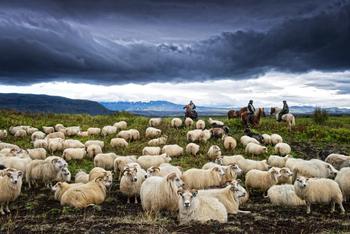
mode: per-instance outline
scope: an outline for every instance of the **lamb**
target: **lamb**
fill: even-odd
[[[173,144],[171,145],[167,145],[163,146],[162,150],[162,154],[165,154],[169,156],[170,157],[174,157],[181,156],[183,153],[184,149],[178,145],[177,144]]]
[[[343,196],[341,191],[337,183],[331,179],[323,178],[312,178],[298,177],[295,182],[294,185],[295,192],[298,197],[305,200],[307,208],[307,214],[311,213],[311,204],[324,203],[331,203],[331,213],[335,212],[335,205],[336,203],[340,206],[341,214],[345,214],[345,210],[342,204]]]
[[[156,213],[164,209],[174,212],[178,209],[178,199],[177,192],[179,188],[183,186],[183,182],[181,178],[177,177],[176,173],[171,173],[166,177],[161,177],[155,176],[148,178],[143,182],[141,186],[140,193],[141,203],[144,211],[152,212]]]
[[[60,124],[56,124],[54,127],[56,131],[56,132],[60,132],[61,130],[65,130],[65,129],[64,125],[59,123]]]
[[[32,160],[30,157],[0,157],[0,165],[2,165],[6,167],[7,168],[12,168],[23,172],[25,176],[27,164],[28,165]]]
[[[0,140],[1,140],[7,137],[8,134],[6,129],[0,129]]]
[[[116,148],[126,148],[128,147],[128,143],[125,139],[121,138],[112,138],[110,142],[111,147]]]
[[[146,139],[147,138],[155,138],[160,136],[161,134],[161,130],[153,127],[148,127],[145,132]]]
[[[14,135],[15,138],[23,138],[27,136],[27,132],[25,130],[19,129],[21,130],[17,130]]]
[[[346,168],[342,168],[337,175],[335,179],[335,180],[338,184],[341,190],[343,195],[344,201],[347,201],[347,197],[348,199],[350,196],[350,180],[349,182],[350,174],[350,168],[348,167]]]
[[[291,150],[291,148],[288,144],[284,143],[277,143],[275,146],[275,153],[280,155],[283,156],[290,154]]]
[[[273,185],[267,192],[267,196],[272,204],[278,206],[292,206],[290,207],[302,206],[306,205],[305,201],[298,197],[295,192],[294,186],[290,184],[284,184],[282,185]]]
[[[200,149],[200,146],[194,143],[190,143],[189,144],[188,143],[186,147],[186,151],[189,155],[190,154],[194,156],[196,156]]]
[[[146,170],[152,166],[157,167],[161,164],[164,163],[168,163],[171,161],[171,157],[170,157],[166,154],[161,154],[163,155],[156,156],[152,156],[144,155],[146,156],[141,156],[137,159],[137,163],[139,163],[141,167],[142,168]]]
[[[194,168],[188,170],[184,172],[182,178],[186,186],[186,188],[195,189],[203,189],[215,186],[219,186],[221,183],[224,173],[220,167],[214,167],[212,168],[207,170]]]
[[[103,168],[107,170],[112,170],[114,167],[114,161],[118,156],[114,153],[100,153],[102,154],[97,154],[94,159],[94,165],[95,167],[99,167]]]
[[[96,140],[89,140],[87,141],[86,141],[84,145],[86,146],[84,147],[89,147],[91,145],[99,145],[101,148],[102,150],[104,147],[104,141]]]
[[[346,161],[350,160],[350,156],[348,156],[341,154],[331,154],[326,157],[325,162],[329,163],[330,164],[338,170],[341,169],[341,165]]]
[[[200,136],[200,142],[206,143],[212,136],[212,134],[210,130],[206,129],[207,130],[203,130]]]
[[[152,127],[156,127],[160,126],[161,122],[162,122],[162,118],[151,118],[149,121],[149,126]]]
[[[278,178],[280,177],[280,173],[274,168],[272,168],[268,171],[262,171],[254,169],[247,172],[245,179],[245,187],[250,194],[252,189],[256,189],[261,191],[264,193],[272,186],[277,184],[278,182]]]
[[[279,144],[277,143],[282,143],[283,141],[283,139],[280,135],[276,134],[272,134],[270,135],[271,139],[271,143],[274,145]]]
[[[268,164],[272,167],[278,167],[280,168],[285,167],[287,159],[290,158],[290,155],[287,155],[283,157],[276,155],[270,155],[267,161]]]
[[[70,139],[66,139],[68,140],[64,140],[63,144],[63,148],[65,149],[72,148],[85,148],[85,145],[81,142],[78,140]]]
[[[102,128],[101,135],[104,137],[108,136],[106,135],[111,135],[116,134],[117,130],[117,128],[113,126],[105,126]]]
[[[221,157],[221,151],[220,147],[216,145],[212,145],[209,149],[207,153],[208,158],[211,160],[215,160],[216,158]]]
[[[336,175],[338,171],[330,164],[320,160],[316,159],[306,160],[300,159],[288,158],[286,162],[286,167],[287,167],[294,173],[306,177],[311,178],[309,177],[326,178],[334,178]]]
[[[185,224],[194,220],[203,223],[213,220],[219,221],[221,223],[227,223],[227,211],[224,205],[217,199],[213,197],[210,197],[198,195],[196,190],[188,191],[178,190],[179,198],[178,202],[179,212],[179,220],[180,224]]]
[[[241,145],[242,143],[245,147],[246,146],[250,143],[254,143],[258,145],[260,144],[260,142],[254,138],[247,136],[242,136],[240,139]]]
[[[67,127],[65,130],[65,135],[70,136],[78,136],[78,135],[81,131],[80,126],[70,126],[72,127]]]
[[[45,139],[50,140],[48,139],[58,138],[65,139],[65,134],[61,132],[53,132],[55,133],[51,133],[46,136]]]
[[[11,202],[16,200],[20,194],[21,193],[22,183],[23,172],[18,170],[10,169],[6,169],[2,172],[3,176],[0,176],[0,191],[1,189],[0,198],[0,205],[1,203],[0,213],[5,216],[5,212],[10,213],[9,204]],[[4,205],[6,205],[6,207],[4,212]]]
[[[194,123],[194,122],[191,118],[187,117],[184,122],[185,126],[187,127],[191,127]]]
[[[44,133],[47,134],[49,134],[55,132],[55,131],[54,127],[50,126],[43,126],[42,128]]]
[[[245,153],[253,155],[260,155],[266,153],[267,153],[267,147],[259,145],[259,144],[252,143],[248,143],[245,149]]]
[[[124,169],[127,165],[127,164],[131,163],[135,163],[137,160],[136,161],[136,156],[120,156],[116,158],[113,163],[114,171],[117,174],[119,170],[119,174],[118,179],[120,179],[122,175],[122,173]]]
[[[279,171],[280,175],[278,179],[278,184],[292,184],[293,174],[289,168],[285,167],[281,168],[274,168]]]
[[[40,131],[37,131],[33,133],[32,132],[31,139],[33,142],[38,139],[43,139],[47,136],[46,135],[45,133]]]
[[[86,152],[84,148],[68,148],[64,150],[62,156],[65,160],[69,161],[73,159],[76,160],[81,160],[86,156]]]
[[[45,149],[43,148],[36,148],[34,149],[27,149],[27,151],[31,159],[45,159],[47,157],[47,153]]]
[[[156,146],[165,145],[167,141],[168,137],[167,136],[163,136],[155,139],[151,139],[153,140],[148,141],[148,145],[152,146]]]
[[[263,143],[266,145],[272,144],[272,140],[270,135],[266,134],[262,134],[263,139]]]
[[[171,121],[171,127],[176,128],[180,128],[182,126],[183,122],[180,118],[173,118]]]
[[[101,134],[101,128],[95,128],[91,127],[87,129],[88,136],[97,136]]]
[[[52,152],[52,153],[58,151],[63,151],[64,147],[63,148],[64,139],[60,138],[49,138],[48,143],[48,150]]]
[[[50,189],[54,192],[55,192],[54,196],[55,200],[56,200],[60,201],[62,197],[63,194],[69,189],[73,187],[77,187],[83,184],[84,183],[77,183],[69,184],[66,182],[58,182]]]
[[[103,177],[104,185],[107,187],[111,187],[112,185],[113,180],[113,176],[111,171],[107,171],[104,169],[100,167],[94,167],[89,173],[89,181],[93,181],[100,177]]]
[[[220,127],[224,126],[224,123],[223,122],[218,120],[214,120],[211,118],[208,119],[209,124],[213,127]]]
[[[172,164],[167,163],[163,163],[158,167],[151,167],[147,169],[147,177],[154,176],[160,176],[165,177],[169,174],[172,173],[176,173],[176,174],[179,178],[182,176],[182,172],[180,168],[181,167],[170,165]]]
[[[87,155],[89,158],[93,158],[98,154],[102,153],[102,150],[100,145],[99,145],[92,144],[88,146],[86,150],[87,151]]]
[[[138,202],[137,197],[139,196],[142,183],[144,182],[146,175],[146,174],[145,170],[136,168],[134,167],[128,167],[124,169],[123,175],[120,182],[120,190],[124,195],[128,196],[127,203],[130,203],[130,198],[133,197],[135,198],[134,203],[137,204]]]
[[[161,151],[161,148],[159,147],[144,147],[142,151],[142,155],[160,155]]]
[[[89,180],[89,173],[88,175],[85,171],[81,170],[80,170],[76,173],[75,178],[75,183],[87,183]]]
[[[48,144],[47,140],[43,139],[37,139],[39,140],[35,140],[33,143],[33,147],[36,148],[41,148],[48,149]]]
[[[224,135],[222,139],[223,139],[224,148],[227,150],[233,151],[236,147],[237,146],[237,142],[234,138],[230,136]]]
[[[200,129],[204,130],[205,128],[205,121],[203,120],[198,120],[196,123],[196,129]]]
[[[127,129],[127,122],[125,121],[121,121],[114,123],[114,125],[113,126],[117,128],[117,131]]]
[[[93,204],[99,205],[100,204],[105,201],[106,195],[106,186],[103,177],[99,177],[94,180],[82,185],[73,187],[68,189],[62,196],[61,199],[61,205],[68,205],[77,208],[85,208]]]
[[[199,142],[201,140],[202,132],[204,132],[200,129],[196,129],[194,130],[188,131],[186,137],[187,137],[187,141],[192,142]]]

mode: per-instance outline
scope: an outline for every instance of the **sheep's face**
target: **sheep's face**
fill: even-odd
[[[276,180],[278,180],[278,179],[281,175],[280,171],[275,169],[276,168],[272,168],[268,171],[270,172],[272,177]]]
[[[221,165],[223,165],[223,158],[220,156],[219,156],[215,159],[215,163]]]
[[[298,177],[295,182],[298,186],[299,187],[302,189],[304,189],[308,184],[308,180],[310,179],[303,177]]]
[[[54,193],[55,192],[61,189],[62,187],[62,182],[57,182],[54,186],[53,185],[51,189]]]
[[[62,159],[53,159],[52,162],[56,170],[61,170],[62,168],[66,168],[68,165],[66,161]]]
[[[126,176],[130,181],[131,182],[137,182],[137,169],[135,168],[126,168],[124,172],[124,175],[122,176]]]
[[[195,190],[189,191],[185,190],[187,191],[179,191],[178,194],[179,194],[181,198],[180,198],[182,201],[182,205],[183,203],[184,208],[190,208],[191,204],[193,200],[197,195],[197,191]]]
[[[15,185],[21,182],[22,181],[23,173],[22,171],[14,170],[8,170],[6,174],[6,175],[9,179],[12,184]]]
[[[293,174],[290,170],[289,168],[282,168],[280,171],[281,177],[285,177],[286,178],[294,176],[293,175]]]
[[[156,176],[159,172],[161,170],[157,167],[152,167],[148,169],[147,170],[147,175],[144,177],[147,178],[152,176]]]
[[[327,171],[328,169],[328,174],[330,178],[332,178],[336,177],[337,173],[337,171],[334,167],[329,164],[327,164],[326,167]]]
[[[67,182],[69,182],[71,179],[71,174],[67,167],[63,167],[60,172],[62,176],[62,179]]]
[[[231,166],[230,164],[230,168],[235,172],[237,176],[240,176],[242,173],[243,172],[240,167],[236,164],[232,164]]]
[[[220,177],[225,175],[224,169],[223,169],[221,165],[220,167],[216,166],[218,167],[214,167],[211,169],[211,173],[214,175],[220,176]]]
[[[113,176],[111,171],[106,171],[106,175],[104,177],[104,183],[106,187],[110,187],[112,184],[113,180]]]
[[[222,166],[220,166],[219,168],[218,166],[220,176],[225,176],[225,172],[227,168],[226,168]],[[228,168],[229,170],[231,169],[229,168]]]

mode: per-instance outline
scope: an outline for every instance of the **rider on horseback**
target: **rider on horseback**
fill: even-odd
[[[182,108],[185,109],[185,118],[188,117],[190,117],[192,119],[197,119],[198,116],[196,110],[195,112],[196,106],[192,101],[192,99],[189,104],[188,104],[184,107]]]
[[[253,100],[250,100],[247,107],[248,111],[248,122],[251,123],[253,122],[255,111],[255,107],[253,105]]]
[[[289,108],[287,103],[285,99],[283,102],[283,107],[281,111],[279,112],[278,117],[278,121],[279,123],[282,119],[282,117],[284,114],[288,114],[289,112]]]

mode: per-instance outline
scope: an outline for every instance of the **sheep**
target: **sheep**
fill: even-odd
[[[19,151],[15,149],[9,148],[5,148],[1,150],[0,151],[0,158],[1,156],[8,157],[15,157]]]
[[[54,192],[55,192],[54,196],[55,200],[56,200],[60,201],[62,197],[63,194],[69,189],[73,187],[77,187],[83,184],[84,183],[77,183],[69,184],[66,182],[58,182],[50,189]],[[88,182],[87,180],[86,184]]]
[[[122,193],[128,197],[127,202],[128,203],[130,203],[130,198],[133,197],[135,198],[134,203],[137,204],[138,202],[137,197],[139,196],[142,183],[144,182],[146,175],[146,174],[145,170],[136,168],[134,167],[128,167],[124,169],[123,176],[121,177],[120,184],[120,189],[121,193]]]
[[[329,163],[330,164],[338,170],[341,169],[341,165],[346,161],[350,160],[350,156],[348,156],[341,154],[331,154],[326,157],[325,162]]]
[[[0,205],[1,203],[0,213],[5,216],[5,212],[10,213],[9,204],[11,202],[16,200],[20,194],[21,193],[22,183],[23,172],[18,170],[10,169],[6,169],[2,172],[3,176],[0,176],[0,191],[1,189],[0,198]],[[6,207],[4,212],[4,205],[6,205]]]
[[[206,143],[212,136],[212,134],[210,130],[206,129],[207,130],[203,130],[200,136],[200,142]]]
[[[48,149],[48,144],[47,140],[43,139],[38,139],[34,141],[33,144],[33,148],[41,148]]]
[[[14,135],[15,138],[23,138],[27,136],[27,132],[25,130],[21,129],[19,130],[17,130]]]
[[[147,169],[147,175],[148,177],[153,176],[161,176],[165,177],[169,174],[174,172],[179,178],[182,176],[182,172],[180,168],[181,167],[170,165],[172,164],[167,163],[163,163],[158,167],[151,167]]]
[[[47,134],[49,134],[55,132],[55,131],[54,127],[50,126],[43,126],[42,128],[44,133]]]
[[[6,129],[0,129],[0,140],[1,140],[7,137],[8,134]]]
[[[98,178],[101,177],[103,177],[105,187],[111,187],[112,185],[113,180],[113,176],[111,171],[107,171],[104,169],[100,167],[94,167],[89,173],[89,181],[93,181]]]
[[[160,136],[161,134],[161,130],[153,127],[148,127],[145,132],[145,137],[148,138],[155,138]]]
[[[243,158],[243,156],[239,156],[241,157],[235,159],[223,156],[224,165],[228,165],[231,163],[237,163],[238,166],[242,169],[243,173],[247,173],[249,171],[253,169],[261,170],[262,171],[266,171],[269,169],[269,165],[267,164],[266,160],[259,161],[247,159]]]
[[[80,126],[70,126],[72,127],[67,127],[65,130],[65,135],[70,136],[77,136],[81,131]]]
[[[31,138],[32,142],[33,142],[38,139],[43,139],[47,136],[46,135],[45,133],[40,131],[35,131],[37,132],[32,133]]]
[[[60,171],[58,173],[55,179],[53,180],[56,182],[70,182],[71,180],[71,174],[68,168],[66,167],[62,167]]]
[[[223,174],[221,184],[224,184],[231,181],[236,179],[236,178],[242,174],[242,171],[237,164],[234,163],[227,166],[223,166],[216,163],[210,162],[209,162],[204,165],[203,165],[202,169],[206,169],[205,170],[214,168],[215,167],[219,167],[221,171],[222,169]]]
[[[28,165],[32,160],[30,157],[0,157],[0,165],[2,165],[6,167],[7,168],[11,168],[22,171],[24,174],[25,176],[27,164]]]
[[[168,163],[171,161],[171,157],[170,157],[166,154],[161,154],[163,155],[155,156],[148,156],[150,155],[141,156],[138,158],[136,162],[140,164],[141,168],[145,169],[146,170],[152,166],[157,167],[161,164],[164,163]]]
[[[175,128],[179,128],[181,127],[183,123],[182,119],[178,118],[173,118],[171,121],[171,127]]]
[[[97,136],[101,134],[101,128],[97,128],[91,127],[87,129],[88,136]]]
[[[190,143],[189,144],[188,143],[186,147],[186,151],[189,155],[190,154],[194,156],[196,156],[200,149],[200,146],[194,143]]]
[[[0,142],[0,150],[4,149],[5,148],[9,148],[13,149],[20,150],[20,147],[14,144],[7,143],[3,142]]]
[[[161,151],[161,148],[159,147],[144,147],[142,151],[142,155],[160,155]]]
[[[239,161],[243,161],[246,159],[241,155],[234,155],[232,156],[222,156],[221,161],[223,162],[220,164],[224,165],[228,165],[234,163],[238,163]]]
[[[43,148],[36,148],[34,149],[27,149],[27,151],[31,159],[45,159],[47,157],[47,153],[45,149]]]
[[[263,139],[263,143],[266,145],[272,144],[272,140],[270,135],[266,134],[262,134]]]
[[[181,156],[183,153],[184,149],[178,145],[177,144],[173,144],[171,145],[167,145],[163,146],[162,150],[162,154],[165,154],[169,156],[170,157],[174,157]]]
[[[298,177],[295,182],[294,185],[295,192],[298,197],[305,200],[307,208],[307,214],[311,213],[311,204],[324,203],[331,203],[331,213],[335,212],[335,206],[336,202],[339,206],[342,214],[344,214],[345,210],[342,204],[343,196],[341,191],[337,183],[331,179],[323,178],[312,178]]]
[[[222,178],[224,174],[223,170],[219,167],[217,167],[217,166],[210,169],[205,169],[207,170],[194,168],[188,170],[184,172],[182,178],[187,188],[196,189],[203,189],[215,186],[219,186],[221,184]]]
[[[31,127],[26,130],[26,131],[28,135],[31,135],[35,132],[39,131],[39,129],[32,127]]]
[[[117,130],[117,128],[113,126],[104,126],[101,131],[101,135],[104,137],[108,136],[106,135],[111,135],[116,134]]]
[[[293,207],[300,206],[304,206],[306,205],[305,201],[298,197],[295,192],[294,186],[290,184],[285,184],[281,185],[274,185],[270,188],[269,188],[267,192],[267,196],[272,204],[278,206],[289,206]]]
[[[89,135],[87,131],[80,131],[78,134],[79,137],[88,137]]]
[[[99,177],[94,180],[90,181],[86,184],[84,184],[70,188],[62,195],[61,200],[61,205],[68,205],[77,208],[85,208],[93,204],[99,205],[100,204],[105,201],[106,195],[106,186],[103,177]]]
[[[271,139],[271,143],[274,145],[279,144],[277,143],[282,143],[283,141],[283,139],[280,135],[276,134],[272,134],[270,135]]]
[[[84,148],[68,148],[64,150],[62,156],[65,160],[69,161],[73,159],[76,160],[81,160],[86,156],[86,152]]]
[[[89,173],[88,175],[85,171],[81,170],[80,170],[76,173],[75,178],[75,183],[87,183],[89,180]]]
[[[64,140],[63,144],[63,148],[65,149],[72,148],[85,148],[85,145],[81,142],[78,140],[70,139],[66,139],[68,140]]]
[[[246,146],[245,151],[245,153],[253,155],[260,155],[266,153],[267,153],[267,147],[259,145],[259,144],[252,143],[248,143]]]
[[[89,147],[91,145],[99,145],[101,148],[102,150],[104,147],[104,141],[96,140],[89,140],[87,141],[86,141],[84,145],[86,146],[84,147]]]
[[[201,130],[205,129],[205,121],[203,120],[198,120],[196,123],[196,129],[203,129]]]
[[[350,168],[348,167],[346,168],[342,168],[337,175],[335,179],[335,180],[338,184],[342,192],[344,200],[345,202],[350,196],[350,180],[349,182],[350,174]]]
[[[276,155],[270,155],[267,161],[268,164],[272,167],[278,167],[280,168],[285,167],[287,159],[290,158],[290,155],[287,155],[283,157]]]
[[[137,134],[138,131],[136,130],[137,132],[134,132],[130,129],[129,130],[125,130],[121,131],[117,134],[117,137],[125,139],[126,141],[130,141],[135,140],[140,137],[137,136]],[[139,136],[139,133],[138,134]]]
[[[184,124],[186,127],[191,127],[194,123],[194,122],[191,118],[187,117],[186,119],[185,117]]]
[[[249,199],[249,194],[246,190],[240,183],[241,181],[238,179],[228,182],[227,184],[231,184],[234,185],[237,190],[236,189],[236,194],[238,197],[238,199],[239,205],[246,204]]]
[[[223,122],[218,120],[214,120],[211,118],[208,119],[209,124],[213,127],[220,127],[224,126],[224,123]]]
[[[99,153],[101,154],[97,154],[94,159],[94,165],[95,167],[99,167],[103,168],[107,170],[112,170],[114,167],[114,161],[118,156],[114,153]]]
[[[221,151],[220,147],[216,145],[212,145],[209,149],[207,153],[207,155],[210,160],[214,160],[218,157],[221,157]]]
[[[55,133],[46,134],[48,135],[44,138],[48,140],[54,138],[58,138],[65,139],[65,134],[61,132],[53,132]]]
[[[284,155],[290,154],[291,150],[291,148],[288,144],[284,143],[277,143],[275,146],[275,153],[280,155],[282,156],[286,156]]]
[[[152,146],[156,146],[165,145],[167,141],[168,137],[167,136],[163,136],[155,139],[151,139],[153,140],[148,141],[148,145]]]
[[[223,127],[213,128],[210,129],[212,137],[216,138],[217,139],[223,138],[225,135],[229,133],[229,128],[226,126]]]
[[[338,171],[330,164],[320,160],[316,159],[307,160],[291,158],[288,158],[286,162],[286,167],[288,167],[293,173],[301,175],[305,177],[331,178],[335,177]]]
[[[278,183],[276,184],[292,184],[293,174],[289,168],[285,167],[281,168],[274,168],[279,171],[280,175],[278,179]]]
[[[63,148],[64,139],[60,138],[50,138],[48,141],[48,150],[52,152],[52,153],[58,151],[63,151],[64,147]]]
[[[235,140],[236,139],[230,136],[224,135],[222,139],[223,139],[224,148],[227,150],[231,150],[231,151],[235,149],[237,145],[237,141]]]
[[[180,224],[184,224],[188,223],[192,221],[198,221],[202,223],[207,222],[211,220],[215,220],[221,223],[227,223],[227,211],[225,207],[217,198],[198,195],[196,190],[186,191],[181,190],[178,191],[179,197],[178,203],[179,211],[179,220]]]
[[[117,131],[127,129],[127,122],[125,121],[121,121],[114,123],[114,125],[113,126],[117,128]]]
[[[116,158],[113,163],[114,171],[117,174],[119,170],[119,174],[118,179],[120,179],[122,175],[122,173],[124,169],[127,165],[129,163],[135,163],[137,161],[136,156],[120,156]]]
[[[160,126],[161,122],[162,122],[162,118],[151,118],[149,121],[149,126],[152,127],[156,127]]]
[[[280,175],[279,171],[274,168],[272,168],[268,171],[262,171],[254,169],[249,171],[246,175],[245,178],[245,187],[250,194],[252,189],[256,189],[261,191],[264,193],[272,186],[277,184],[278,183],[278,179]]]
[[[116,148],[126,148],[128,147],[128,143],[125,139],[121,138],[112,138],[110,142],[111,147]]]
[[[200,129],[196,129],[194,130],[188,131],[186,135],[187,141],[190,142],[199,142],[201,140],[202,132],[204,132]]]
[[[165,177],[161,177],[155,176],[148,178],[142,183],[140,191],[140,195],[142,207],[144,211],[153,212],[157,213],[161,210],[166,209],[170,211],[175,212],[178,208],[178,197],[177,192],[179,188],[183,186],[183,181],[175,173],[171,173]]]
[[[242,136],[240,139],[241,145],[242,143],[245,147],[246,146],[250,143],[254,143],[258,145],[260,144],[260,142],[254,138],[247,136]]]
[[[64,125],[59,123],[60,124],[56,124],[54,127],[56,131],[56,132],[60,132],[60,131],[65,129]]]
[[[87,152],[87,157],[89,158],[93,158],[98,154],[102,153],[102,150],[100,145],[99,145],[92,144],[88,146],[86,150]]]

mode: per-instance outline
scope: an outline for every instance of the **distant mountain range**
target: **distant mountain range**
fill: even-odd
[[[89,114],[93,115],[108,114],[112,113],[112,112],[99,103],[94,101],[84,100],[80,100],[72,99],[56,96],[41,95],[25,94],[18,94],[14,93],[4,94],[0,93],[0,109],[6,109],[19,111],[24,112],[31,112],[54,113],[81,114]]]

